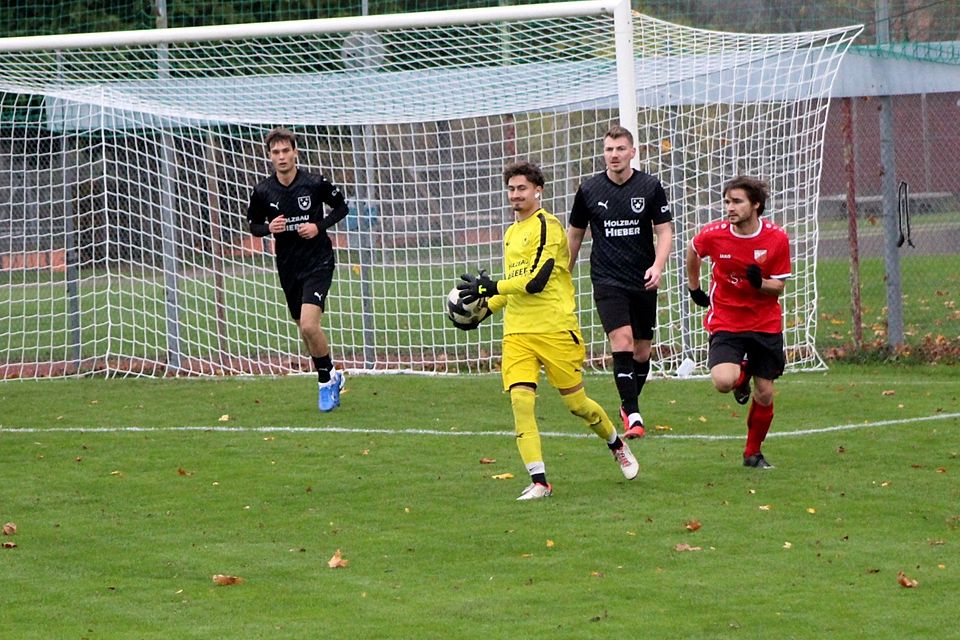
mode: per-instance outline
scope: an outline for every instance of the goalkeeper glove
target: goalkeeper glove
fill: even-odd
[[[452,324],[457,328],[464,331],[473,330],[477,328],[482,321],[492,315],[492,311],[488,308],[486,304],[481,304],[482,314],[474,321],[467,323],[461,323],[451,317]],[[467,315],[465,309],[461,310]]]
[[[498,281],[492,279],[487,275],[485,270],[481,269],[477,276],[466,274],[461,275],[462,282],[457,285],[460,300],[465,304],[469,304],[481,298],[486,298],[498,294]]]
[[[708,295],[699,288],[693,289],[688,289],[692,301],[697,305],[704,308],[709,307],[710,303]]]
[[[746,269],[746,278],[753,288],[760,289],[762,286],[762,280],[763,280],[760,266],[757,264],[751,264]]]

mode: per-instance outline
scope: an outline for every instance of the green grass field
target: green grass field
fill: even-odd
[[[351,377],[340,410],[317,414],[312,378],[184,380],[98,379],[6,382],[0,386],[0,522],[16,522],[15,548],[0,548],[0,637],[7,638],[855,638],[956,638],[955,613],[960,603],[960,374],[955,367],[840,366],[823,373],[791,374],[778,383],[777,415],[764,452],[778,468],[762,472],[739,466],[745,410],[702,380],[655,380],[644,393],[643,409],[652,435],[633,446],[643,468],[637,481],[625,482],[603,445],[566,412],[553,391],[544,388],[537,407],[554,497],[531,504],[514,501],[527,481],[514,444],[508,398],[500,394],[498,377]],[[606,376],[589,376],[588,391],[608,408],[616,407],[614,386]],[[216,587],[213,574],[239,575],[244,584]],[[326,563],[338,548],[350,565],[332,570]],[[898,585],[898,571],[919,582],[915,589]],[[695,519],[703,526],[693,533],[684,526]]]

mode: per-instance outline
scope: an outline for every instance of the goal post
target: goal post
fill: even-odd
[[[298,133],[302,168],[323,173],[345,189],[352,211],[331,231],[339,261],[324,320],[338,364],[352,370],[421,373],[494,370],[499,356],[499,318],[468,334],[452,328],[443,315],[446,292],[465,270],[501,270],[501,234],[511,220],[500,175],[505,164],[521,157],[540,163],[549,179],[544,204],[564,220],[579,182],[602,168],[600,136],[615,122],[635,130],[641,151],[639,166],[661,177],[675,212],[677,243],[660,301],[656,372],[671,374],[683,356],[705,361],[705,335],[682,287],[683,250],[694,229],[718,212],[719,186],[739,172],[753,173],[772,182],[771,217],[794,235],[796,274],[784,301],[790,368],[822,367],[814,347],[816,198],[828,95],[841,57],[860,27],[770,36],[704,32],[632,14],[627,0],[599,0],[439,12],[145,31],[0,39],[0,192],[0,308],[1,378],[85,375],[202,375],[281,374],[309,370],[274,274],[271,240],[250,237],[244,218],[250,189],[271,170],[261,140],[273,126],[286,125]],[[578,304],[591,366],[603,367],[609,349],[593,309],[585,260],[577,271]]]

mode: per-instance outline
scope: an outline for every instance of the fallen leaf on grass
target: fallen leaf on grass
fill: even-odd
[[[8,522],[3,525],[2,530],[2,535],[14,535],[17,530],[17,525],[12,522]]]
[[[782,548],[787,550],[792,549],[792,543],[788,541],[785,541]]]
[[[944,467],[938,467],[936,470],[937,474],[938,473],[944,474],[947,473],[947,469]]]
[[[484,457],[481,457],[479,461],[480,464],[492,464],[496,462],[496,459]]]
[[[333,569],[342,568],[346,568],[350,562],[342,557],[340,548],[336,550],[336,551],[327,563],[329,567]]]
[[[8,549],[12,549],[17,547],[17,544],[13,542],[8,541],[2,543],[2,548]]]
[[[548,548],[552,548],[555,546],[555,542],[551,539],[547,539],[546,542],[546,547]]]
[[[187,471],[184,467],[179,467],[177,471],[178,475],[181,476],[188,476],[192,475],[192,472]]]
[[[694,519],[687,522],[684,525],[687,530],[691,532],[694,532],[700,529],[702,525],[700,521]]]
[[[226,422],[230,420],[230,416],[227,414],[223,414],[225,415],[221,415],[219,419],[219,422]]]
[[[703,549],[698,546],[692,546],[686,543],[680,543],[675,546],[674,550],[680,552],[695,551],[699,551]]]
[[[655,424],[654,429],[658,431],[671,431],[672,429],[673,428],[668,425],[656,425]]]
[[[606,575],[602,572],[598,571],[592,571],[590,575],[592,577],[596,577],[601,578],[605,576]]]
[[[514,477],[513,474],[508,472],[509,473],[496,474],[491,476],[492,479],[500,480],[511,479]]]
[[[761,510],[768,511],[772,509],[772,505],[766,504],[764,505],[760,505],[758,508]]]
[[[812,507],[808,507],[806,510],[806,512],[810,514],[814,514],[816,513],[816,509]]]
[[[899,571],[897,575],[897,580],[900,585],[906,588],[914,588],[918,586],[919,582],[906,576],[903,571]]]
[[[219,586],[228,586],[242,584],[245,580],[237,576],[226,575],[220,574],[212,575],[212,581]]]
[[[894,396],[896,392],[894,391],[896,390],[885,390],[883,391],[882,392],[882,396]]]

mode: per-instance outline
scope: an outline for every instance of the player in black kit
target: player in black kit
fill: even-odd
[[[320,325],[335,266],[335,255],[327,230],[347,215],[348,207],[344,196],[338,187],[319,175],[311,174],[297,168],[298,153],[295,135],[287,129],[277,128],[268,133],[265,143],[275,173],[256,185],[251,196],[247,216],[251,234],[258,237],[274,234],[277,271],[289,311],[310,354],[318,374],[319,387],[318,408],[325,413],[339,406],[343,375],[334,367],[326,334]],[[330,213],[324,216],[324,204],[330,208]]]
[[[621,402],[625,438],[639,438],[645,434],[638,399],[650,369],[651,346],[656,319],[657,292],[666,263],[673,248],[672,214],[660,181],[652,175],[632,168],[631,161],[636,155],[633,134],[627,129],[617,124],[603,136],[606,170],[582,183],[576,194],[567,232],[572,272],[588,225],[592,236],[590,263],[593,294],[599,317],[611,344],[614,376]]]

